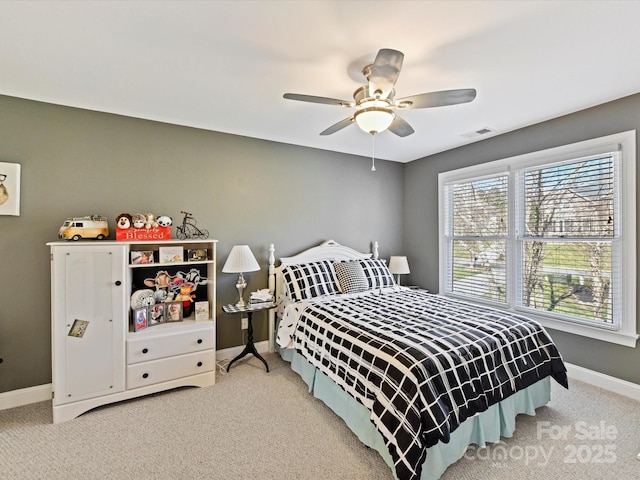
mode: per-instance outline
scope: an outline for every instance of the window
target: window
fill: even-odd
[[[631,346],[636,344],[635,294],[636,266],[635,248],[635,131],[620,134],[440,174],[440,293],[522,312],[551,328]]]
[[[460,182],[451,185],[449,199],[451,203],[451,262],[449,262],[448,283],[449,291],[460,295],[483,298],[505,303],[507,290],[505,265],[507,246],[507,191],[508,176],[503,174],[493,177]]]

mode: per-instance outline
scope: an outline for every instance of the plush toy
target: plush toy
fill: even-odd
[[[157,302],[161,302],[168,301],[169,295],[169,290],[172,286],[172,276],[168,272],[163,270],[157,272],[155,278],[150,278],[144,279],[144,284],[148,287],[155,287],[155,298]],[[173,292],[170,297],[173,298]]]
[[[155,277],[143,279],[145,286],[151,288],[155,288],[156,295],[155,296],[157,301],[173,299],[185,302],[191,303],[195,297],[195,292],[198,286],[207,284],[207,279],[201,276],[197,269],[192,269],[187,273],[179,271],[175,275],[171,275],[165,270],[161,270],[156,273]]]
[[[132,220],[132,216],[130,214],[126,213],[122,213],[116,217],[116,228],[125,229],[127,229],[131,227]]]
[[[156,220],[159,226],[163,227],[167,227],[172,225],[172,218],[168,216],[164,215],[160,215]]]
[[[135,228],[141,228],[145,227],[146,222],[146,218],[145,215],[137,213],[137,214],[132,215],[132,226]]]
[[[184,283],[180,288],[179,292],[180,292],[177,296],[175,300],[178,301],[182,301],[185,306],[191,303],[195,298],[195,294],[191,293],[197,288],[194,284],[190,283]]]
[[[146,229],[149,229],[158,227],[158,223],[156,222],[155,215],[151,213],[147,213],[145,216],[145,225],[144,225]]]

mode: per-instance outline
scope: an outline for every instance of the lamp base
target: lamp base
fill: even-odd
[[[244,278],[242,273],[239,273],[238,281],[237,282],[236,287],[238,291],[239,295],[239,299],[235,306],[239,308],[243,308],[247,305],[243,299],[243,292],[246,287],[246,282]]]

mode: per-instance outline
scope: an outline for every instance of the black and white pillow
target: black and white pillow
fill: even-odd
[[[297,301],[310,299],[318,296],[336,294],[340,293],[334,280],[332,262],[328,261],[319,261],[304,264],[288,265],[283,268],[282,272],[285,289],[288,293],[292,301]]]
[[[359,261],[349,261],[345,262],[334,263],[333,265],[338,285],[338,287],[342,293],[356,293],[365,291],[370,288],[368,281],[362,266]]]
[[[365,259],[359,261],[362,267],[370,289],[375,289],[387,287],[391,287],[396,285],[394,278],[384,260],[380,259]]]

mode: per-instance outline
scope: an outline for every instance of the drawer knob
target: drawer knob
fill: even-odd
[[[145,379],[149,377],[149,374],[147,373],[145,373],[141,376]]]
[[[200,367],[204,364],[202,363],[201,361],[197,363],[197,366]]]
[[[118,280],[118,281],[115,282],[116,287],[117,286],[119,286],[123,283],[122,282]]]
[[[148,352],[148,348],[143,348],[142,351],[143,354],[147,354]]]
[[[197,342],[198,344],[202,344],[203,342],[203,340],[202,339],[198,339]]]

